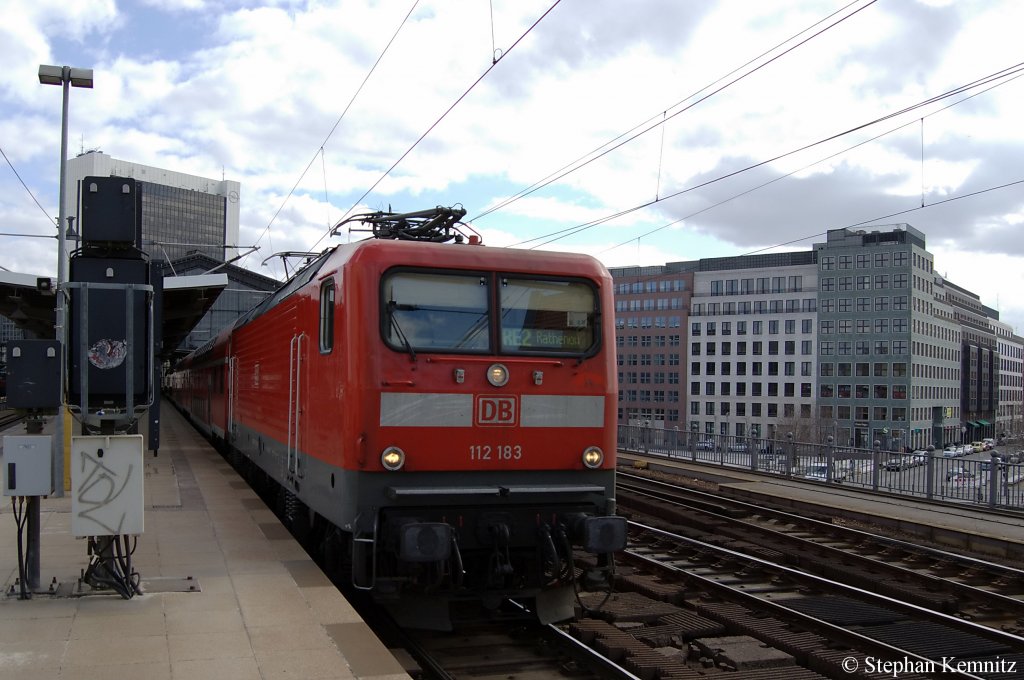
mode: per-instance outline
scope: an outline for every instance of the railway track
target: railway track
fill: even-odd
[[[485,624],[453,633],[442,633],[418,631],[403,631],[403,646],[423,668],[422,677],[440,680],[462,680],[488,678],[528,678],[536,680],[572,678],[576,680],[638,680],[638,676],[632,674],[594,648],[586,645],[557,626],[523,621]]]
[[[1024,659],[1024,638],[779,564],[764,547],[750,545],[748,550],[731,549],[631,521],[631,545],[622,557],[629,566],[619,583],[658,604],[653,616],[630,617],[630,612],[643,609],[637,602],[629,602],[613,614],[617,629],[653,646],[670,641],[679,649],[679,657],[741,672],[774,667],[778,677],[798,677],[805,672],[827,677],[848,678],[852,670],[903,669],[897,677],[933,676],[993,678],[1019,677]],[[671,614],[664,610],[669,603],[680,610]],[[598,625],[581,623],[577,627]]]
[[[780,562],[832,579],[865,588],[939,612],[947,613],[1017,635],[1024,633],[1024,570],[977,558],[965,556],[782,511],[773,510],[628,474],[619,474],[620,505],[666,519],[677,528],[690,526],[690,535],[713,536],[713,542],[743,542],[780,556]]]
[[[24,420],[25,416],[15,411],[4,410],[0,410],[0,430],[2,430],[12,426]]]

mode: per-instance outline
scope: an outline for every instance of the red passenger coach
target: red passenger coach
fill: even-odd
[[[331,559],[350,566],[353,584],[395,604],[398,613],[423,625],[447,625],[449,602],[469,598],[494,605],[505,597],[535,597],[541,618],[552,620],[570,616],[574,584],[573,545],[598,556],[590,577],[608,576],[611,553],[625,546],[625,521],[614,515],[616,388],[612,282],[606,268],[589,256],[493,248],[443,242],[462,238],[457,222],[464,210],[441,209],[406,215],[376,214],[360,216],[379,238],[329,249],[233,327],[183,361],[171,381],[173,398],[202,429],[252,465],[253,475],[273,484],[293,520],[308,524]]]

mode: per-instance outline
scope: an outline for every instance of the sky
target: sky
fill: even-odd
[[[260,247],[240,264],[276,279],[286,276],[278,251],[317,251],[365,235],[328,232],[347,214],[379,210],[410,211],[461,204],[486,245],[586,252],[613,267],[810,248],[831,229],[908,224],[925,233],[937,272],[976,295],[1024,335],[1024,125],[1024,52],[1019,48],[1024,4],[1015,0],[770,0],[386,0],[275,2],[182,0],[18,0],[5,6],[0,47],[0,267],[39,276],[57,271],[56,229],[62,92],[37,82],[40,63],[94,69],[94,88],[70,92],[69,156],[94,148],[118,159],[241,183],[240,247]]]

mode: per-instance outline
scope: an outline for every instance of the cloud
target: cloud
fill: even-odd
[[[173,1],[169,3],[80,2],[60,14],[53,0],[15,4],[0,27],[0,98],[5,108],[0,143],[48,212],[56,205],[56,152],[60,110],[58,89],[39,86],[34,73],[41,62],[93,66],[97,87],[71,96],[71,147],[99,147],[117,158],[242,182],[242,242],[263,240],[264,250],[302,250],[339,241],[319,238],[352,204],[400,210],[460,202],[476,213],[595,151],[645,120],[669,119],[631,142],[474,224],[502,245],[539,237],[681,192],[678,196],[545,246],[594,253],[611,264],[641,264],[741,253],[796,240],[804,248],[827,230],[920,207],[922,187],[928,208],[884,219],[911,223],[951,252],[1022,255],[1024,241],[1018,237],[1024,206],[1018,187],[949,202],[945,200],[1017,180],[1024,135],[1019,125],[1022,81],[1005,85],[933,116],[938,106],[695,190],[698,185],[868,121],[1020,61],[1014,31],[1024,20],[1024,5],[1015,2],[877,3],[698,104],[692,96],[722,87],[721,77],[828,16],[837,6],[826,2],[686,3],[664,0],[561,2],[510,52],[513,43],[553,4],[548,0],[483,3],[420,2],[339,124],[339,118],[412,5],[353,0],[342,4]],[[41,231],[51,225],[9,172],[0,176],[0,212],[14,228]],[[490,68],[489,72],[385,179],[381,176]],[[832,158],[824,158],[905,122],[909,126]],[[40,257],[31,267],[46,271],[56,258]]]

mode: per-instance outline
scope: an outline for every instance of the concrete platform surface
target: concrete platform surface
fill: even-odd
[[[161,680],[236,680],[373,678],[379,680],[408,679],[407,673],[271,512],[226,463],[166,402],[162,411],[162,445],[159,456],[145,455],[145,531],[139,538],[133,561],[147,593],[127,601],[115,594],[62,595],[74,591],[81,572],[87,566],[86,541],[70,535],[71,503],[70,497],[41,500],[41,590],[56,580],[60,595],[41,593],[25,601],[10,592],[17,576],[16,526],[10,497],[0,498],[0,584],[0,677],[4,680],[102,679]],[[24,427],[7,433],[24,434]]]

